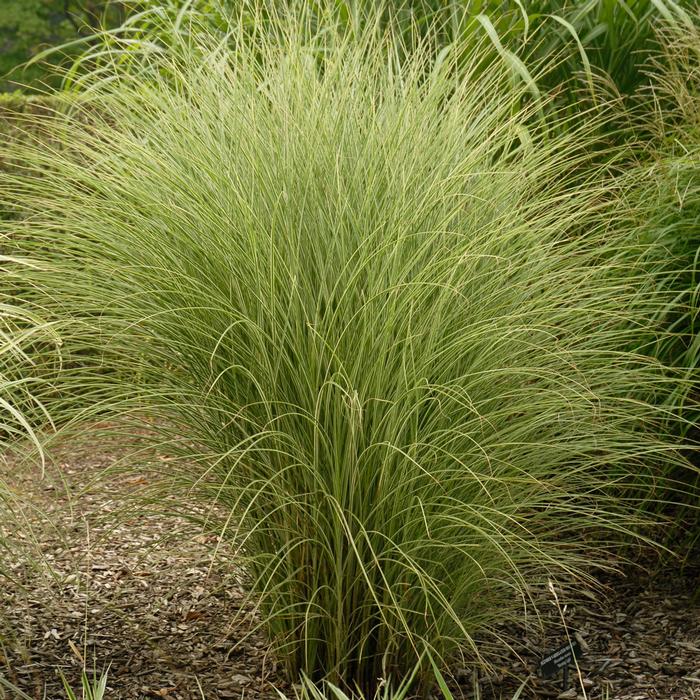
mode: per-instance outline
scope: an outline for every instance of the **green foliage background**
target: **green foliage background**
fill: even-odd
[[[120,23],[126,16],[129,8],[127,2],[109,2],[93,0],[3,0],[0,4],[0,91],[5,92],[20,89],[38,90],[46,85],[55,86],[56,80],[44,66],[37,64],[24,68],[24,64],[41,51],[51,46],[58,46],[91,34],[103,24],[113,25]],[[61,54],[57,53],[53,59],[54,63],[61,60]]]

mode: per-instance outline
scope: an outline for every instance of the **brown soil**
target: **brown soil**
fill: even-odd
[[[263,636],[250,630],[257,619],[245,602],[241,573],[223,547],[216,548],[216,538],[185,519],[145,513],[142,507],[128,514],[128,506],[153,477],[147,473],[116,476],[91,487],[96,476],[117,459],[116,454],[83,450],[75,450],[42,476],[38,466],[8,458],[0,466],[0,475],[24,503],[14,511],[25,523],[0,532],[15,544],[11,552],[0,550],[0,568],[15,578],[15,583],[0,580],[0,618],[9,620],[1,635],[0,673],[36,700],[63,698],[58,670],[76,687],[82,668],[109,669],[108,700],[171,700],[280,699],[275,688],[292,697],[269,652]],[[693,599],[699,585],[700,557],[695,557],[697,564],[671,568],[656,565],[654,573],[638,571],[608,581],[609,595],[559,609],[550,603],[543,634],[513,630],[518,641],[489,676],[474,677],[470,671],[455,669],[455,697],[511,698],[522,681],[528,679],[520,698],[557,697],[620,700],[700,700],[700,601]],[[562,612],[570,633],[577,633],[586,649],[577,671],[571,670],[571,688],[562,696],[561,680],[542,681],[534,675],[540,658],[566,641],[560,622]],[[12,694],[0,689],[0,700]]]
[[[481,680],[481,700],[510,699],[524,679],[529,679],[521,698],[556,698],[571,700],[700,700],[700,557],[694,552],[693,561],[682,566],[677,560],[645,558],[644,566],[628,567],[623,575],[606,575],[600,592],[576,603],[556,606],[553,600],[543,604],[544,630],[536,633],[520,630],[507,661],[490,676]],[[540,659],[567,644],[568,637],[579,642],[583,652],[576,669],[572,664],[569,672],[570,682],[565,691],[562,675],[546,680],[539,678],[537,673]],[[466,697],[475,697],[474,692],[465,692]]]
[[[116,476],[97,484],[93,480],[118,459],[116,454],[92,455],[83,450],[42,473],[40,468],[8,459],[1,475],[24,504],[19,514],[26,518],[27,524],[15,529],[13,553],[0,551],[0,566],[23,584],[23,590],[5,582],[0,589],[0,618],[9,620],[0,654],[8,680],[33,697],[54,700],[65,697],[58,674],[60,670],[76,689],[83,665],[99,672],[108,667],[108,699],[209,700],[235,698],[280,700],[272,685],[286,692],[286,684],[277,676],[263,636],[250,633],[256,618],[246,607],[240,572],[214,537],[183,518],[149,515],[141,506],[129,514],[129,506],[150,483],[150,473]],[[37,545],[45,560],[29,564],[35,558]]]

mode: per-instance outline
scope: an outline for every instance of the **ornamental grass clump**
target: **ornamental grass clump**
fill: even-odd
[[[659,335],[658,356],[685,374],[689,380],[697,379],[700,362],[700,338],[698,331],[700,314],[700,10],[696,10],[689,25],[681,27],[668,27],[659,36],[663,50],[650,67],[654,86],[653,95],[642,93],[647,102],[654,100],[658,107],[656,115],[639,123],[638,131],[648,136],[638,147],[639,160],[634,168],[628,169],[627,177],[637,184],[631,191],[637,202],[643,201],[648,212],[640,229],[644,238],[659,243],[659,286],[665,285],[675,296],[672,302],[659,311],[668,332]],[[671,400],[681,408],[672,417],[681,419],[676,428],[687,445],[691,458],[698,464],[698,445],[700,441],[700,395],[697,381],[680,382]],[[699,473],[677,473],[679,481],[676,495],[667,499],[690,506],[685,513],[676,515],[679,526],[689,519],[689,533],[692,538],[698,537],[697,519],[700,502],[700,484]],[[679,532],[672,529],[675,538]]]
[[[648,221],[647,235],[662,239],[668,251],[666,261],[672,269],[669,280],[678,293],[677,304],[667,311],[667,320],[671,325],[670,344],[666,351],[669,361],[684,368],[689,376],[696,375],[700,364],[700,337],[697,332],[700,319],[700,8],[696,8],[691,26],[667,30],[662,36],[665,51],[655,67],[656,93],[663,108],[651,123],[653,138],[649,139],[648,157],[642,165],[646,170],[642,182],[648,186],[639,188],[639,196],[654,201],[654,216]],[[686,400],[688,431],[698,441],[698,384],[691,384],[680,388],[687,390]]]
[[[143,420],[162,449],[185,459],[186,469],[171,464],[180,497],[218,505],[221,531],[238,548],[261,618],[288,673],[373,693],[380,677],[401,680],[426,653],[445,662],[454,653],[487,658],[476,638],[507,619],[536,620],[530,598],[549,579],[585,582],[591,565],[609,565],[611,547],[636,527],[635,496],[643,485],[651,498],[659,472],[682,459],[662,431],[665,415],[651,402],[672,391],[674,382],[644,350],[657,339],[654,319],[667,297],[654,291],[654,244],[641,245],[620,208],[623,200],[589,161],[591,127],[548,132],[532,90],[508,66],[482,62],[479,47],[430,57],[429,47],[400,62],[390,33],[379,39],[340,38],[331,31],[303,41],[293,29],[223,47],[182,46],[167,57],[149,57],[140,72],[93,78],[83,105],[54,123],[62,148],[24,146],[25,176],[5,176],[2,193],[23,216],[4,228],[8,248],[36,263],[19,271],[28,309],[40,309],[61,334],[63,359],[41,396],[55,422],[71,429],[98,418],[123,431],[118,419]],[[427,684],[432,669],[425,663],[416,677]]]

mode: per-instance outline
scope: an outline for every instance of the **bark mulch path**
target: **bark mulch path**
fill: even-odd
[[[630,568],[624,576],[608,576],[602,593],[587,600],[562,607],[544,603],[544,632],[528,633],[523,630],[514,646],[510,661],[481,682],[481,700],[512,697],[523,679],[530,678],[522,698],[558,698],[562,700],[700,700],[700,558],[695,551],[693,563],[647,561],[648,568]],[[570,637],[579,642],[583,653],[576,668],[571,665],[569,689],[563,691],[561,675],[549,681],[537,677],[536,671],[543,656],[567,644],[567,630]],[[563,612],[566,630],[561,622]]]
[[[37,699],[57,700],[65,697],[58,675],[59,668],[76,689],[83,664],[99,671],[109,666],[107,698],[121,700],[150,699],[175,700],[280,699],[273,687],[288,690],[266,652],[264,637],[256,633],[241,642],[251,627],[253,611],[241,610],[245,598],[240,575],[222,547],[216,552],[216,539],[185,519],[127,512],[136,491],[147,486],[149,474],[115,477],[106,484],[90,486],[93,479],[118,458],[116,454],[91,455],[81,451],[47,469],[43,480],[39,469],[9,460],[0,468],[0,475],[25,502],[22,512],[46,561],[29,564],[36,553],[29,538],[11,553],[0,552],[0,570],[5,569],[23,584],[23,591],[0,580],[0,618],[9,618],[0,655],[0,668],[13,684]],[[23,534],[16,527],[13,539],[21,544]]]
[[[275,688],[294,696],[278,672],[262,635],[249,633],[256,616],[245,606],[241,575],[222,547],[217,550],[215,538],[184,519],[159,517],[139,511],[122,515],[132,495],[148,481],[148,474],[113,477],[108,486],[88,487],[96,476],[118,458],[114,453],[91,454],[81,448],[63,459],[41,479],[40,468],[8,458],[0,464],[0,475],[25,504],[14,513],[27,520],[23,527],[0,525],[0,539],[8,536],[15,543],[12,552],[0,550],[0,567],[22,584],[22,588],[0,578],[0,619],[9,620],[0,631],[0,673],[37,700],[65,698],[58,675],[59,668],[75,687],[84,664],[100,671],[109,665],[108,700],[227,700],[280,700]],[[696,594],[700,581],[700,555],[682,569],[673,563],[650,574],[638,569],[608,581],[609,596],[565,607],[564,617],[571,634],[577,633],[586,652],[579,663],[581,678],[572,667],[570,689],[563,694],[559,680],[541,681],[534,672],[542,655],[566,642],[559,624],[561,610],[554,607],[545,615],[547,634],[515,634],[519,640],[491,675],[475,679],[470,671],[456,669],[456,697],[509,700],[522,680],[529,679],[520,698],[577,698],[619,700],[700,700],[700,603]],[[37,546],[45,559],[35,563]],[[0,689],[0,700],[12,695]]]

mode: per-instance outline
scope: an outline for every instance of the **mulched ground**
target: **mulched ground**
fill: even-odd
[[[563,612],[566,628],[562,624],[562,610],[552,603],[544,605],[544,631],[535,634],[522,631],[514,646],[509,663],[481,683],[481,699],[511,698],[524,678],[529,678],[523,698],[557,698],[569,700],[691,700],[700,697],[700,560],[695,552],[694,561],[683,566],[673,561],[646,561],[650,568],[631,567],[624,576],[607,576],[601,593],[582,603],[567,605]],[[577,668],[571,667],[569,688],[564,692],[561,675],[551,680],[540,679],[536,672],[542,657],[567,644],[567,629],[571,638],[579,642],[583,652]],[[466,697],[480,697],[473,692]]]
[[[17,514],[26,519],[26,526],[0,532],[15,543],[12,553],[0,550],[0,568],[11,574],[22,587],[0,580],[0,618],[10,621],[0,632],[0,673],[37,700],[65,698],[57,672],[59,668],[75,686],[84,663],[99,670],[109,666],[109,700],[215,700],[219,699],[280,700],[275,688],[294,696],[279,674],[262,635],[250,632],[256,616],[245,604],[241,573],[212,536],[185,520],[135,512],[124,516],[134,494],[149,485],[149,474],[112,477],[108,488],[89,485],[118,456],[102,449],[98,455],[81,448],[64,457],[42,478],[38,467],[8,458],[0,464],[0,475],[26,503]],[[634,568],[625,576],[606,580],[608,595],[558,609],[551,604],[542,634],[516,633],[517,643],[490,675],[476,677],[468,670],[455,669],[455,697],[508,700],[523,680],[528,680],[520,698],[575,698],[621,700],[700,700],[700,556],[693,556],[682,570],[678,563],[655,564],[653,573]],[[543,682],[534,673],[540,658],[566,641],[560,622],[562,611],[569,631],[580,639],[585,652],[579,663],[580,675],[572,668],[571,688],[563,692],[560,679]],[[30,563],[35,548],[43,552],[44,562]],[[0,690],[0,698],[11,698],[10,692]]]

